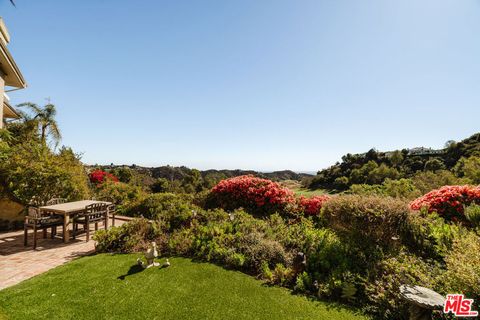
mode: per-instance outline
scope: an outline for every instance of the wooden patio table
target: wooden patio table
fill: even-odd
[[[81,213],[85,211],[85,207],[97,203],[103,203],[107,205],[111,205],[111,202],[90,200],[82,200],[80,201],[68,202],[60,204],[45,206],[39,208],[42,212],[46,212],[58,214],[64,216],[63,235],[63,239],[64,243],[68,243],[70,234],[69,229],[70,219],[73,215]],[[107,216],[105,222],[105,229],[109,228],[108,227],[108,211]]]

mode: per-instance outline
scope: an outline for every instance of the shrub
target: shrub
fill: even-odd
[[[404,284],[414,285],[418,285],[430,288],[436,288],[436,279],[440,273],[440,269],[435,265],[429,264],[414,256],[402,252],[400,255],[385,259],[377,264],[370,272],[364,287],[366,298],[369,304],[365,309],[368,313],[370,313],[381,319],[393,319],[397,320],[402,319],[408,319],[408,304],[400,297],[399,290],[400,286]]]
[[[473,204],[465,208],[465,216],[468,221],[475,227],[480,227],[480,205]]]
[[[318,215],[324,203],[330,199],[330,196],[326,195],[323,195],[319,196],[315,196],[310,198],[306,198],[302,196],[299,198],[298,202],[300,207],[304,214],[308,216],[311,215]]]
[[[410,199],[414,199],[421,195],[420,191],[416,188],[411,179],[407,179],[403,178],[398,180],[387,179],[380,185],[367,185],[369,184],[352,185],[348,191],[348,193],[360,195],[369,195],[388,196],[396,198]]]
[[[454,239],[461,236],[464,230],[457,225],[453,224],[449,224],[442,218],[435,213],[422,213],[412,212],[407,219],[402,237],[402,241],[409,249],[418,254],[425,257],[435,259],[442,261],[445,256],[451,251]]]
[[[88,198],[90,194],[87,176],[84,171],[83,166],[78,156],[70,148],[62,148],[58,153],[54,153],[45,145],[39,144],[34,141],[27,141],[27,142],[15,145],[11,147],[6,155],[4,160],[0,161],[0,181],[5,188],[5,192],[23,204],[27,204],[34,200],[40,203],[44,203],[54,197],[61,197],[70,200],[78,200]]]
[[[462,237],[458,237],[454,242],[452,249],[446,257],[445,259],[447,270],[442,277],[445,293],[463,293],[469,298],[475,299],[477,303],[480,298],[480,237],[473,232],[469,232],[468,234]]]
[[[393,244],[395,238],[399,235],[401,227],[405,221],[408,213],[408,208],[405,202],[397,199],[372,196],[363,197],[355,195],[342,195],[334,197],[323,206],[322,211],[322,216],[325,221],[326,225],[359,245],[363,243],[367,245],[371,244],[385,246]]]
[[[117,213],[125,215],[129,214],[129,209],[138,203],[147,196],[145,192],[138,186],[133,185],[121,182],[116,182],[109,180],[103,183],[97,188],[96,193],[98,199],[112,202],[117,205]]]
[[[278,264],[285,265],[290,265],[292,257],[286,251],[282,245],[278,241],[266,238],[262,233],[256,232],[244,234],[238,238],[238,251],[242,253],[245,258],[247,266],[254,270],[260,270],[262,262],[267,262],[270,267],[272,267]]]
[[[146,219],[137,219],[117,227],[112,227],[107,230],[102,229],[95,232],[93,238],[96,242],[95,247],[98,252],[123,252],[121,253],[140,251],[146,249],[149,243],[158,236],[158,230],[156,225],[148,222]]]
[[[141,216],[148,219],[159,219],[165,222],[171,228],[177,228],[183,225],[191,219],[197,209],[191,202],[192,196],[183,194],[161,193],[149,195],[137,204],[129,208],[125,215],[139,217]]]
[[[258,178],[251,175],[246,175],[232,178],[220,181],[212,190],[208,206],[213,207],[219,207],[230,211],[241,207],[253,214],[265,215],[277,212],[285,212],[288,206],[295,203],[295,198],[293,192],[286,188],[281,187],[278,183],[265,179]]]
[[[89,177],[90,181],[96,185],[99,185],[106,181],[110,180],[111,181],[117,182],[119,181],[117,177],[112,174],[99,169],[97,169],[89,173]]]
[[[456,221],[465,221],[464,206],[467,206],[473,203],[480,204],[480,187],[475,187],[466,185],[464,186],[445,186],[439,189],[434,190],[415,200],[410,205],[411,209],[418,210],[425,207],[430,212],[436,212],[445,219],[449,221],[451,220]]]

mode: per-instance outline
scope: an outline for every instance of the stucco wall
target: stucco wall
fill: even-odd
[[[6,230],[16,228],[21,226],[24,216],[24,206],[7,198],[0,195],[0,230]]]
[[[3,77],[4,75],[2,71],[0,69],[0,128],[2,128],[4,124],[3,123],[3,115],[4,109],[3,105],[4,97],[4,89],[5,83]]]

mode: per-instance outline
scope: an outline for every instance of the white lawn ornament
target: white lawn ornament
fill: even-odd
[[[146,260],[146,263],[141,260],[143,259],[138,258],[136,262],[144,268],[144,269],[149,268],[155,266],[159,266],[160,264],[159,263],[154,261],[154,260],[158,255],[157,246],[155,242],[152,242],[150,247],[147,250],[144,255]]]
[[[165,268],[170,266],[171,265],[169,261],[169,259],[165,259],[167,260],[163,263],[162,267]]]

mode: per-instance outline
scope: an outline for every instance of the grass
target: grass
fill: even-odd
[[[171,258],[172,266],[164,269],[154,268],[144,270],[134,265],[138,255],[112,255],[102,254],[79,259],[10,288],[0,291],[0,319],[167,319],[339,319],[367,319],[337,305],[310,300],[305,297],[293,295],[287,289],[264,286],[262,282],[240,272],[227,270],[212,264],[195,262],[184,258]]]
[[[313,190],[301,188],[296,188],[298,189],[293,189],[296,195],[308,197],[310,197],[328,194],[325,190],[321,189]]]

